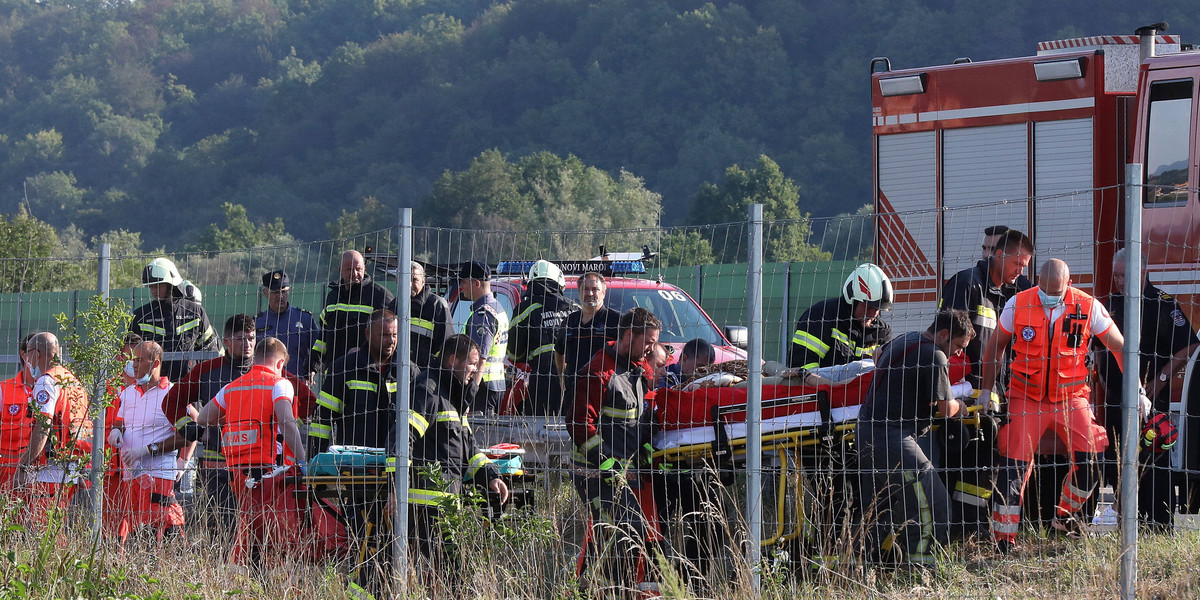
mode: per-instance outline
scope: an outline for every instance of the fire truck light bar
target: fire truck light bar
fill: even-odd
[[[1038,62],[1033,64],[1037,81],[1056,81],[1082,78],[1084,67],[1084,57],[1079,57],[1066,60],[1061,60]]]
[[[925,92],[925,73],[914,75],[878,79],[881,94],[886,97],[904,95],[921,94]]]
[[[566,261],[554,263],[566,274],[580,274],[591,272],[618,274],[637,274],[646,273],[646,269],[642,261]],[[496,275],[521,276],[527,275],[535,261],[503,261],[497,264]]]

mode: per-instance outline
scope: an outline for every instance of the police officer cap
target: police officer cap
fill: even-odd
[[[472,261],[463,265],[459,274],[459,279],[473,279],[487,281],[491,279],[491,271],[488,265],[479,261]]]
[[[280,291],[290,288],[290,279],[287,273],[282,270],[277,270],[262,275],[263,287],[271,291]]]

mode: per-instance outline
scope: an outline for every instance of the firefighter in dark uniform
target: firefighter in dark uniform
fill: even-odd
[[[311,457],[326,451],[331,444],[386,448],[395,425],[395,403],[397,388],[395,357],[399,333],[397,316],[389,310],[376,310],[365,326],[364,344],[357,351],[346,354],[332,365],[329,376],[324,379],[308,429],[307,451]],[[390,556],[389,537],[385,531],[387,519],[378,503],[344,500],[342,506],[348,529],[365,547],[367,560],[353,569],[348,592],[353,598],[378,596],[383,584],[379,577],[386,567],[380,556]]]
[[[944,287],[939,304],[939,309],[955,309],[967,312],[976,332],[963,353],[971,366],[966,379],[977,391],[980,387],[982,352],[996,327],[999,314],[1007,301],[1021,291],[1031,288],[1033,284],[1023,275],[1032,259],[1034,248],[1031,240],[1022,232],[1002,226],[985,229],[989,241],[983,245],[991,251],[973,267],[959,272],[950,278]],[[992,470],[984,468],[994,464],[994,437],[964,446],[963,441],[977,438],[956,420],[940,428],[936,437],[946,445],[941,454],[945,460],[943,474],[951,490],[956,537],[967,532],[983,532],[987,530],[990,513],[989,502],[993,483]],[[997,365],[1000,388],[1007,380],[1007,359]],[[983,429],[984,434],[995,433],[990,429]],[[990,394],[984,401],[991,402]],[[1053,477],[1047,477],[1053,485]]]
[[[823,367],[832,367],[870,358],[875,349],[890,337],[890,325],[878,318],[881,310],[890,310],[893,296],[890,281],[880,268],[873,264],[865,263],[858,266],[845,281],[841,297],[828,298],[813,305],[798,320],[788,358],[789,369],[784,376],[797,376],[810,383],[823,382],[810,372]]]
[[[144,340],[157,342],[165,352],[220,351],[219,341],[203,307],[197,303],[185,298],[182,287],[183,281],[173,262],[165,258],[154,258],[142,271],[142,284],[150,289],[151,301],[134,310],[129,330],[140,335]],[[162,375],[173,381],[181,381],[195,362],[188,360],[163,360]]]
[[[648,580],[656,581],[657,565],[648,556],[652,547],[676,567],[686,566],[666,539],[659,535],[656,524],[653,492],[649,476],[651,442],[654,431],[654,405],[650,399],[652,370],[645,358],[657,342],[662,326],[660,321],[646,309],[637,306],[620,317],[617,340],[609,343],[582,368],[577,377],[575,393],[565,420],[572,442],[571,465],[573,483],[577,493],[589,510],[592,522],[591,541],[584,550],[587,561],[603,560],[601,571],[610,583],[632,590],[639,560],[648,560],[645,572]]]
[[[319,331],[315,318],[311,313],[290,304],[289,300],[291,288],[289,276],[284,270],[277,270],[262,275],[262,293],[267,299],[268,307],[255,317],[255,326],[261,337],[274,337],[283,342],[287,348],[289,355],[287,370],[292,373],[307,376],[310,371],[308,367],[309,352]]]
[[[960,352],[974,335],[966,312],[959,310],[943,310],[937,314],[931,326],[924,332],[910,332],[891,341],[883,347],[869,390],[860,411],[856,434],[861,472],[862,510],[873,532],[871,549],[879,548],[886,557],[910,564],[936,564],[937,547],[949,543],[949,494],[932,461],[917,441],[932,428],[935,412],[945,417],[961,416],[963,406],[954,398],[948,375],[948,357]]]
[[[1154,412],[1167,413],[1169,408],[1173,375],[1186,363],[1197,344],[1196,336],[1178,302],[1170,295],[1150,283],[1143,262],[1142,313],[1139,354],[1139,372]],[[1138,512],[1140,520],[1154,526],[1166,528],[1172,526],[1176,503],[1169,452],[1156,451],[1142,444],[1139,458]],[[1105,384],[1106,396],[1104,421],[1112,441],[1105,453],[1105,477],[1117,488],[1117,468],[1123,430],[1122,400],[1123,390],[1123,375],[1110,353],[1102,353],[1097,366]],[[1124,331],[1126,250],[1121,248],[1113,257],[1113,293],[1108,302],[1109,313],[1118,328]]]
[[[503,307],[492,294],[490,285],[491,271],[486,264],[477,261],[466,263],[460,273],[460,294],[471,303],[471,312],[460,333],[466,334],[481,348],[480,369],[474,374],[472,383],[477,389],[471,411],[491,415],[498,414],[507,388],[505,378],[504,363],[507,353],[509,322],[508,316]]]
[[[356,351],[346,354],[334,364],[329,376],[323,381],[308,430],[308,449],[310,457],[326,451],[332,443],[380,448],[385,447],[389,435],[394,427],[394,407],[397,382],[394,354],[398,344],[398,317],[389,310],[379,310],[372,313],[365,329],[365,344]]]
[[[566,280],[557,265],[540,259],[530,269],[527,291],[514,311],[515,315],[509,329],[509,356],[513,362],[524,362],[529,364],[528,396],[520,408],[522,415],[562,415],[563,392],[555,361],[555,343],[568,317],[577,307],[563,295]]]
[[[395,313],[397,309],[396,300],[392,293],[366,275],[364,258],[357,250],[348,250],[342,254],[339,281],[330,283],[325,305],[318,318],[321,334],[313,346],[310,356],[309,368],[313,371],[322,371],[351,350],[360,346],[365,324],[373,312],[380,309],[386,309]]]
[[[427,368],[445,340],[452,332],[450,309],[446,300],[432,291],[426,284],[425,271],[422,265],[414,261],[411,265],[411,336],[410,357],[419,370]]]

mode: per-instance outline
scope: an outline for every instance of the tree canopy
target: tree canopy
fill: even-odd
[[[342,215],[394,214],[400,206],[413,206],[421,223],[450,227],[457,218],[438,204],[449,190],[478,193],[472,186],[501,182],[504,170],[548,169],[543,189],[497,188],[486,209],[499,223],[512,225],[537,218],[540,226],[586,228],[625,226],[614,212],[580,208],[586,195],[605,195],[646,216],[648,194],[658,197],[662,224],[684,225],[703,182],[718,181],[731,165],[749,165],[766,155],[796,184],[797,212],[825,217],[871,201],[868,60],[887,55],[900,67],[1031,54],[1037,41],[1084,34],[1126,33],[1143,24],[1168,19],[1173,31],[1196,32],[1196,17],[1181,4],[1155,0],[1134,5],[1107,0],[1056,3],[919,0],[808,3],[791,0],[408,0],[401,2],[310,0],[169,0],[114,2],[0,1],[0,212],[15,215],[19,205],[60,232],[74,224],[89,238],[120,230],[140,233],[145,244],[176,250],[235,243],[205,225],[224,222],[227,204],[243,207],[249,224],[274,229],[280,216],[295,239],[314,240],[351,225]],[[777,256],[796,255],[783,235]],[[525,212],[552,198],[547,211]],[[470,172],[470,177],[446,180],[447,173]]]

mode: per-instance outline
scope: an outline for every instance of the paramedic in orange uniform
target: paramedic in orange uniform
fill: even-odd
[[[982,390],[992,390],[996,379],[995,360],[1012,341],[1011,379],[1008,388],[1009,422],[1000,429],[998,444],[1002,460],[997,479],[997,491],[992,500],[992,531],[1000,552],[1011,552],[1019,528],[1022,496],[1037,444],[1045,432],[1052,430],[1065,440],[1073,465],[1063,487],[1052,527],[1074,535],[1083,531],[1083,517],[1077,514],[1094,490],[1097,479],[1097,456],[1109,443],[1103,428],[1096,424],[1091,408],[1086,361],[1090,339],[1096,336],[1121,364],[1122,335],[1101,303],[1070,285],[1070,271],[1065,262],[1052,258],[1043,265],[1038,277],[1039,286],[1020,292],[1006,303],[983,358]]]
[[[91,421],[87,418],[88,394],[76,377],[61,364],[61,351],[57,337],[50,332],[41,332],[30,338],[26,348],[27,367],[35,381],[31,406],[35,409],[34,426],[28,447],[21,457],[14,483],[19,487],[29,486],[24,491],[29,497],[28,514],[33,522],[44,522],[47,514],[54,508],[66,510],[84,472],[84,466],[91,449]]]
[[[19,344],[18,352],[19,356],[18,372],[13,378],[0,382],[0,493],[8,493],[12,491],[12,483],[21,456],[28,446],[33,428],[34,416],[29,406],[34,381],[25,365],[25,348],[32,333]]]
[[[202,426],[220,425],[223,450],[238,508],[234,542],[228,557],[230,563],[250,562],[255,569],[265,566],[266,555],[286,560],[286,555],[299,541],[299,511],[295,492],[297,485],[285,481],[286,476],[303,474],[305,462],[305,447],[300,435],[293,407],[295,392],[292,382],[283,375],[288,358],[286,347],[279,339],[267,337],[259,341],[254,348],[252,369],[223,388],[200,412],[196,422]],[[279,434],[287,448],[286,452],[276,441]],[[290,453],[295,463],[285,459]]]

